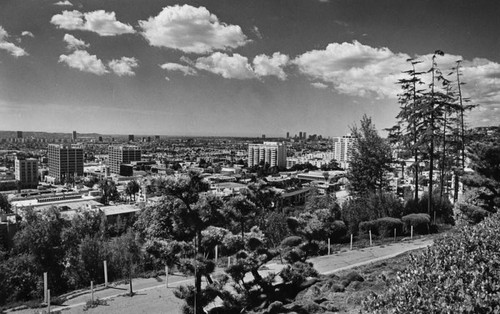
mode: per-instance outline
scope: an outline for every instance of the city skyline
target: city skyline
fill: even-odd
[[[180,2],[153,0],[146,3],[129,0],[95,1],[20,0],[1,2],[0,7],[0,129],[5,130],[115,134],[158,134],[170,136],[285,136],[287,131],[292,136],[302,131],[330,136],[339,136],[349,133],[349,127],[358,122],[364,113],[372,117],[378,130],[392,126],[399,108],[397,101],[398,87],[395,83],[409,67],[406,59],[411,57],[423,60],[426,68],[432,53],[439,48],[446,54],[437,60],[446,74],[456,60],[463,60],[464,94],[480,107],[469,115],[470,126],[500,125],[500,41],[498,35],[500,5],[495,1],[461,1],[331,0],[247,1],[234,0],[184,1]]]

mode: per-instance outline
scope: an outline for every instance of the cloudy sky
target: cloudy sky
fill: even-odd
[[[395,83],[409,67],[407,58],[423,59],[422,70],[428,69],[430,56],[438,48],[446,53],[436,61],[446,74],[456,60],[463,60],[464,93],[480,106],[468,116],[470,125],[500,125],[500,2],[496,0],[413,0],[205,0],[180,2],[165,0],[0,0],[0,130],[119,133],[124,134],[267,136],[284,136],[288,130],[292,135],[302,131],[330,136],[342,135],[365,114],[372,117],[379,129],[391,126],[398,111],[397,95],[400,90]]]

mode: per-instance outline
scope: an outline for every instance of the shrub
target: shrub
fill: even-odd
[[[453,206],[448,197],[444,196],[441,198],[438,190],[436,190],[432,197],[433,210],[435,211],[436,216],[436,220],[438,220],[442,223],[454,225],[453,210]],[[403,214],[408,215],[414,213],[428,213],[428,195],[426,192],[418,201],[418,202],[414,199],[410,199],[405,202]]]
[[[396,229],[398,234],[401,234],[403,229],[403,223],[400,219],[389,217],[380,218],[375,220],[363,222],[360,223],[359,226],[360,231],[367,233],[371,229],[373,234],[378,235],[382,237],[389,236],[393,234],[393,230]]]
[[[329,229],[324,231],[328,232],[328,236],[331,237],[333,243],[340,243],[344,241],[347,233],[347,227],[345,223],[343,221],[339,220],[335,220],[326,228]]]
[[[96,300],[87,300],[87,301],[83,308],[83,311],[86,311],[92,308],[95,308],[101,305],[105,305],[104,306],[108,305],[106,300],[94,299]]]
[[[472,205],[473,204],[461,203],[460,202],[456,204],[456,209],[461,219],[462,219],[472,224],[476,224],[482,221],[486,217],[490,214],[490,212],[478,206]]]
[[[497,313],[500,309],[500,251],[500,216],[496,214],[487,218],[481,223],[474,226],[464,225],[455,233],[448,234],[436,240],[434,245],[418,256],[410,255],[407,269],[398,275],[390,284],[387,292],[380,295],[373,294],[363,304],[364,309],[371,313]]]
[[[282,241],[281,244],[282,247],[295,247],[299,245],[303,242],[302,238],[298,236],[289,236]]]
[[[342,213],[343,219],[346,223],[349,229],[349,233],[356,234],[358,233],[358,227],[361,222],[374,220],[380,217],[389,217],[400,218],[403,211],[403,205],[397,197],[389,193],[387,194],[376,194],[372,193],[364,196],[348,200],[343,203]]]
[[[405,232],[410,232],[411,228],[412,225],[414,229],[414,232],[419,233],[429,233],[430,231],[430,224],[431,220],[429,214],[419,213],[417,214],[410,214],[403,217],[402,220],[404,224]]]

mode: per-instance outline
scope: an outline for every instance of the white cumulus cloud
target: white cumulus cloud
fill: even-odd
[[[82,40],[78,39],[72,35],[70,34],[65,34],[63,40],[67,43],[67,47],[69,50],[74,49],[88,48],[90,45],[86,43]]]
[[[168,71],[178,71],[183,73],[184,75],[185,76],[189,76],[187,75],[193,76],[197,74],[197,71],[193,68],[190,66],[188,66],[176,63],[166,63],[159,66],[161,67],[161,68]]]
[[[117,21],[115,12],[105,12],[104,10],[100,10],[84,13],[82,13],[76,10],[70,11],[65,10],[61,14],[57,14],[52,17],[51,23],[62,29],[73,30],[83,30],[95,32],[101,36],[112,36],[130,33],[134,33],[135,31],[131,25]]]
[[[325,84],[320,82],[314,82],[310,84],[312,85],[312,86],[319,89],[324,89],[328,88],[328,85]]]
[[[26,36],[34,38],[33,32],[32,34],[30,31],[24,31],[20,34],[23,36]]]
[[[59,1],[55,3],[54,4],[54,5],[63,6],[73,6],[73,5],[70,1],[66,0],[64,1]]]
[[[286,80],[287,76],[283,69],[286,66],[290,63],[289,56],[276,52],[271,56],[269,56],[262,54],[255,57],[252,63],[249,62],[248,58],[239,54],[235,53],[232,56],[221,52],[216,52],[206,57],[199,57],[194,63],[190,63],[190,60],[182,60],[198,69],[208,71],[220,75],[225,78],[230,79],[260,79],[267,76],[275,76],[282,80]]]
[[[270,57],[263,54],[256,56],[253,61],[254,69],[255,74],[260,77],[265,76],[275,76],[282,80],[286,80],[287,76],[283,69],[289,62],[289,56],[276,52]]]
[[[407,69],[408,65],[406,61],[409,57],[407,54],[393,53],[387,48],[374,48],[355,41],[352,43],[331,43],[323,50],[313,50],[298,56],[293,61],[298,67],[299,71],[313,79],[322,81],[325,83],[331,83],[335,89],[341,93],[359,96],[365,96],[373,94],[379,97],[396,97],[398,92],[398,88],[395,83],[402,76],[401,71]]]
[[[374,48],[355,41],[351,43],[332,43],[322,50],[313,50],[297,56],[292,62],[298,67],[299,72],[307,76],[314,81],[313,86],[320,88],[331,86],[337,92],[353,96],[385,98],[396,99],[402,88],[396,82],[406,75],[402,72],[410,69],[409,55],[405,53],[395,53],[387,48]],[[500,63],[481,58],[476,58],[472,60],[464,60],[461,64],[461,81],[467,83],[462,88],[464,97],[470,98],[472,104],[480,104],[480,109],[475,109],[469,113],[470,124],[478,124],[485,123],[486,119],[500,123],[500,118],[497,113],[500,109]],[[462,60],[462,56],[446,53],[444,56],[437,56],[436,61],[439,69],[451,80],[456,80],[456,74],[451,69],[456,65],[456,60]],[[410,56],[423,62],[416,66],[417,71],[426,72],[431,66],[433,53],[423,55]],[[422,88],[426,87],[430,82],[430,73],[421,76],[425,84]]]
[[[138,61],[136,58],[132,57],[122,57],[121,59],[117,59],[113,60],[108,63],[109,68],[117,75],[120,76],[134,76],[135,74],[136,73],[132,70],[137,67],[138,67]]]
[[[103,62],[94,55],[90,55],[87,51],[81,50],[75,50],[72,54],[66,55],[61,55],[59,58],[59,62],[66,63],[69,67],[77,69],[84,72],[92,73],[98,75],[102,75],[108,72]]]
[[[9,36],[6,30],[1,26],[0,27],[0,50],[4,50],[10,53],[12,56],[16,57],[27,56],[28,54],[25,50],[6,40]]]
[[[195,7],[188,5],[179,6],[179,5],[165,7],[156,17],[151,17],[147,20],[142,20],[138,22],[142,30],[142,34],[152,46],[163,47],[180,50],[187,53],[203,54],[212,52],[216,50],[223,50],[235,48],[245,45],[248,41],[239,25],[229,25],[219,21],[216,15],[212,14],[204,7]]]
[[[220,75],[225,78],[230,79],[248,79],[255,78],[256,76],[253,70],[248,61],[248,58],[236,53],[230,56],[225,53],[216,52],[211,55],[206,57],[201,57],[197,59],[195,64],[196,68],[214,73]]]

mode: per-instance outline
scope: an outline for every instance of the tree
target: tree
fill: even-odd
[[[372,193],[376,192],[381,193],[388,188],[388,181],[386,177],[387,173],[391,170],[390,164],[392,160],[391,148],[387,141],[386,141],[379,136],[372,121],[368,116],[364,115],[361,121],[361,125],[359,129],[354,125],[351,129],[351,133],[356,139],[348,172],[348,178],[350,182],[350,190],[356,194]]]
[[[497,212],[500,207],[500,132],[498,128],[488,136],[484,136],[481,132],[476,132],[475,141],[470,144],[468,151],[468,156],[471,160],[471,167],[475,172],[465,174],[463,180],[465,185],[469,190],[469,199],[466,200],[467,202],[480,207],[492,213]]]
[[[101,201],[104,205],[108,205],[110,201],[118,201],[120,197],[117,189],[115,183],[111,180],[109,180],[105,179],[107,180],[103,180],[99,183],[99,187],[101,190],[102,194]]]
[[[64,227],[69,223],[63,219],[57,209],[53,207],[43,212],[36,212],[30,208],[25,209],[24,220],[21,222],[19,230],[14,237],[14,246],[13,253],[16,255],[26,254],[32,256],[34,261],[39,269],[49,273],[49,283],[53,288],[56,293],[64,291],[67,285],[66,281],[63,278],[65,252],[61,235]]]
[[[339,220],[341,216],[341,210],[336,198],[335,194],[330,193],[323,195],[319,194],[317,187],[310,190],[305,203],[305,211],[312,211],[320,209],[326,209],[331,210],[335,219]]]
[[[147,251],[172,266],[177,265],[184,273],[195,275],[195,286],[191,288],[185,288],[177,295],[186,301],[188,309],[196,309],[197,313],[203,313],[203,307],[214,299],[205,296],[202,291],[201,284],[202,277],[205,277],[210,284],[214,282],[211,275],[215,268],[215,264],[208,256],[222,239],[213,228],[211,233],[206,229],[224,226],[226,218],[222,210],[223,204],[219,197],[205,195],[200,197],[200,193],[208,191],[208,183],[200,177],[198,172],[191,172],[179,176],[165,178],[162,190],[165,196],[161,200],[159,206],[150,205],[142,212],[136,225],[141,231],[145,237]],[[160,223],[161,227],[155,225]],[[208,243],[211,245],[202,245]],[[155,218],[159,218],[156,222]]]
[[[133,180],[128,182],[125,190],[126,194],[129,196],[129,200],[133,195],[134,202],[136,199],[136,194],[140,191],[140,187],[139,183],[135,180]]]
[[[129,283],[129,296],[133,296],[133,292],[132,279],[135,269],[141,258],[141,246],[136,239],[135,233],[129,227],[128,231],[119,237],[112,239],[109,244],[108,249],[110,253],[112,264],[115,269],[121,270],[122,275],[128,277]]]
[[[11,206],[6,196],[2,194],[0,194],[0,211],[4,213],[10,213],[11,211]]]
[[[390,129],[389,138],[392,143],[411,151],[414,158],[414,163],[412,168],[414,172],[414,185],[415,194],[414,198],[418,201],[419,181],[419,157],[420,153],[419,144],[419,139],[417,131],[417,124],[421,118],[418,113],[423,101],[423,91],[419,86],[424,84],[421,78],[422,72],[416,71],[416,65],[423,62],[419,60],[408,59],[411,65],[411,69],[403,72],[409,75],[409,78],[400,79],[398,83],[401,87],[402,91],[398,96],[398,101],[400,105],[400,111],[397,117],[398,121],[396,125]]]

